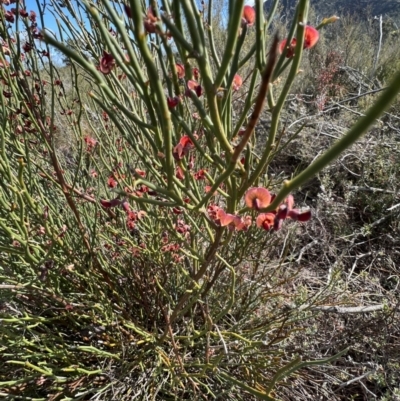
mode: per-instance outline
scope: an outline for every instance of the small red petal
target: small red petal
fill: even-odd
[[[304,211],[299,214],[298,217],[298,221],[303,222],[309,221],[311,218],[312,216],[310,208],[309,210]]]
[[[293,209],[289,211],[288,216],[289,217],[294,220],[296,221],[305,222],[311,219],[312,214],[310,209],[303,211],[302,211],[298,209]]]
[[[279,206],[277,213],[277,218],[282,220],[286,218],[288,213],[288,209],[287,205],[283,204]]]
[[[216,214],[216,217],[219,221],[221,226],[223,227],[228,225],[233,222],[234,218],[234,215],[227,213],[223,210],[221,209],[219,209]]]

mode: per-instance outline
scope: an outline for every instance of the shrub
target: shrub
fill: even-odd
[[[51,4],[61,21],[58,37],[38,28],[38,16],[16,4],[16,9],[3,9],[1,65],[2,92],[1,163],[0,253],[2,269],[1,386],[8,397],[20,394],[37,399],[131,398],[133,394],[144,399],[205,398],[241,399],[249,395],[262,399],[273,399],[275,388],[286,376],[305,366],[329,362],[344,353],[323,360],[303,361],[294,353],[286,354],[281,344],[308,315],[296,306],[308,298],[290,294],[287,288],[300,272],[287,257],[301,223],[311,219],[310,211],[295,208],[292,193],[358,139],[395,97],[400,85],[398,79],[362,119],[328,151],[291,180],[268,175],[269,166],[292,139],[280,135],[282,109],[298,71],[303,51],[316,43],[305,40],[308,0],[301,0],[284,46],[276,36],[267,40],[267,30],[275,9],[265,21],[258,0],[254,14],[247,8],[243,16],[243,1],[230,4],[224,53],[215,52],[213,33],[205,19],[212,21],[211,7],[199,11],[195,2],[153,3],[144,10],[140,2],[111,3],[105,0],[95,5],[86,1]],[[266,99],[272,123],[264,149],[256,149],[254,130]],[[69,59],[69,80],[63,77],[51,57],[55,47]],[[253,46],[243,55],[243,44],[251,28],[257,32]],[[248,81],[240,73],[252,61]],[[69,149],[61,149],[59,143],[68,134]],[[288,70],[283,86],[274,84]],[[245,102],[239,112],[236,105],[242,96]],[[83,82],[91,88],[86,97]],[[318,298],[322,302],[327,286]]]

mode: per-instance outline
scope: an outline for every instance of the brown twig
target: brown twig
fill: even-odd
[[[278,49],[279,39],[277,33],[273,40],[269,54],[269,58],[262,77],[262,81],[260,85],[259,92],[255,104],[253,112],[248,123],[244,134],[241,141],[237,146],[232,156],[232,163],[236,163],[241,153],[245,147],[254,131],[256,125],[263,109],[269,85],[272,79],[274,69],[278,56]]]

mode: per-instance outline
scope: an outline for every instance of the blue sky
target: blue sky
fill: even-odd
[[[54,17],[48,9],[45,12],[44,18],[45,22],[46,28],[52,30],[52,31],[56,31],[58,30],[55,18]],[[33,10],[34,11],[38,14],[38,9],[36,0],[25,0],[26,7],[27,11]],[[244,4],[254,5],[254,0],[246,0]],[[47,3],[49,4],[54,3],[52,2],[56,0],[48,0]],[[39,0],[40,3],[43,3],[43,0]],[[66,9],[64,7],[64,11],[67,13]],[[38,20],[38,24],[41,25],[40,23]],[[39,27],[42,28],[41,26]]]
[[[45,27],[46,28],[50,30],[57,32],[58,30],[56,22],[54,17],[47,8],[44,15]],[[38,21],[37,21],[40,28],[43,28],[40,21],[39,17],[39,13],[36,0],[25,0],[26,8],[27,11],[31,11],[31,10],[35,11],[38,16]]]
[[[39,12],[36,0],[25,0],[26,9],[28,12],[32,10],[35,11],[38,16],[37,21],[39,29],[46,28],[56,34],[58,38],[58,28],[57,24],[56,19],[50,10],[51,6],[56,0],[46,0],[48,1],[39,0],[39,4],[47,3],[47,6],[45,10],[44,19],[44,27],[43,27],[39,16]],[[245,0],[245,4],[254,6],[254,0]],[[63,12],[68,16],[68,12],[66,8],[63,8]],[[15,7],[15,4],[14,4],[7,8]],[[70,18],[71,22],[73,23],[73,18]],[[66,1],[71,1],[71,0],[63,0]],[[223,0],[221,1],[227,1]],[[72,0],[73,1],[77,0]]]

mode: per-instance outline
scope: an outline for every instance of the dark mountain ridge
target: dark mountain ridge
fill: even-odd
[[[335,14],[339,16],[341,15],[348,14],[356,16],[360,18],[364,18],[382,15],[390,18],[396,21],[400,22],[400,0],[311,0],[311,6],[315,11],[317,15],[326,17]],[[289,13],[294,10],[294,9],[299,0],[281,0],[280,4],[282,4],[285,13]],[[268,0],[264,3],[265,9],[268,9],[273,0]]]

